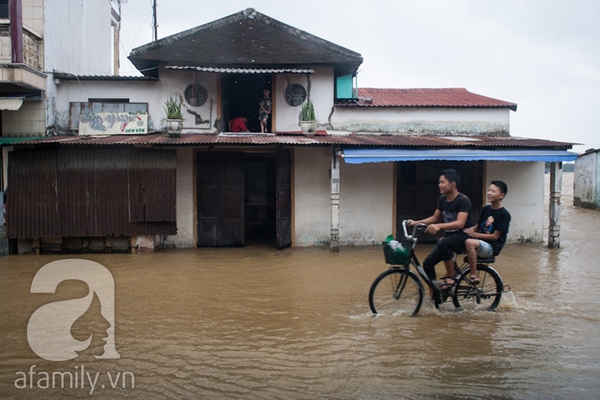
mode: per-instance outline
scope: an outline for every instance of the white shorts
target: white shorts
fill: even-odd
[[[477,249],[477,256],[480,258],[492,258],[493,256],[493,249],[491,245],[487,242],[482,240],[479,240],[479,246]]]

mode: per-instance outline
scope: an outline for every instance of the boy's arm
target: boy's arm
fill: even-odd
[[[417,221],[409,219],[409,226],[413,226],[417,224],[426,224],[428,225],[439,222],[442,218],[442,212],[438,209],[436,209],[433,215],[427,218],[421,220],[417,220]]]
[[[437,233],[441,230],[450,230],[461,229],[465,226],[468,219],[468,213],[464,212],[459,212],[457,216],[457,220],[452,222],[446,223],[440,223],[430,224],[426,231],[427,233],[432,235]],[[441,211],[440,214],[441,217]]]
[[[464,231],[471,237],[489,242],[493,242],[498,240],[498,239],[502,233],[501,231],[496,230],[492,233],[491,234],[487,233],[481,233],[477,232],[476,233],[474,229],[469,229]]]

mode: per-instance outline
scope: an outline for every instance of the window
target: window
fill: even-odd
[[[9,17],[9,13],[8,0],[0,0],[0,19],[8,19]]]
[[[302,104],[306,100],[307,94],[306,89],[300,84],[296,83],[292,83],[286,87],[284,96],[286,103],[292,106],[298,106]]]
[[[193,106],[201,106],[207,101],[208,97],[208,90],[204,86],[199,84],[194,83],[187,86],[184,93],[184,97],[189,104]]]
[[[356,75],[350,74],[340,76],[336,77],[336,100],[353,100],[357,99],[356,80]]]

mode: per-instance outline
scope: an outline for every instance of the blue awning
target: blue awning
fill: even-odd
[[[372,149],[342,148],[343,152],[342,156],[345,162],[351,164],[357,164],[373,162],[421,161],[430,160],[461,161],[478,161],[482,160],[493,161],[534,162],[560,162],[573,161],[578,157],[577,153],[564,150],[540,150],[528,149],[510,150],[506,149],[490,150],[458,149],[398,149],[380,148]]]

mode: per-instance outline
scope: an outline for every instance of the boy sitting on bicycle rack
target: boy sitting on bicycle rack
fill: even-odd
[[[477,258],[488,259],[497,256],[505,243],[511,217],[510,213],[502,206],[502,202],[507,192],[507,185],[501,181],[492,181],[487,191],[487,199],[490,204],[485,206],[482,210],[477,225],[464,230],[465,233],[471,237],[465,240],[465,247],[470,267],[470,279],[473,284],[478,284],[479,280],[477,276]]]
[[[470,219],[471,203],[468,197],[457,190],[460,179],[459,174],[453,169],[446,169],[441,174],[438,185],[441,195],[436,209],[433,215],[425,219],[417,221],[408,220],[408,226],[412,227],[417,224],[428,224],[425,232],[431,235],[436,235],[441,229],[446,232],[423,262],[423,267],[427,275],[434,282],[436,278],[435,265],[443,260],[447,273],[441,278],[445,281],[441,289],[446,290],[454,285],[456,273],[454,269],[454,253],[462,253],[465,249],[465,241],[470,237],[462,230],[470,225]]]

